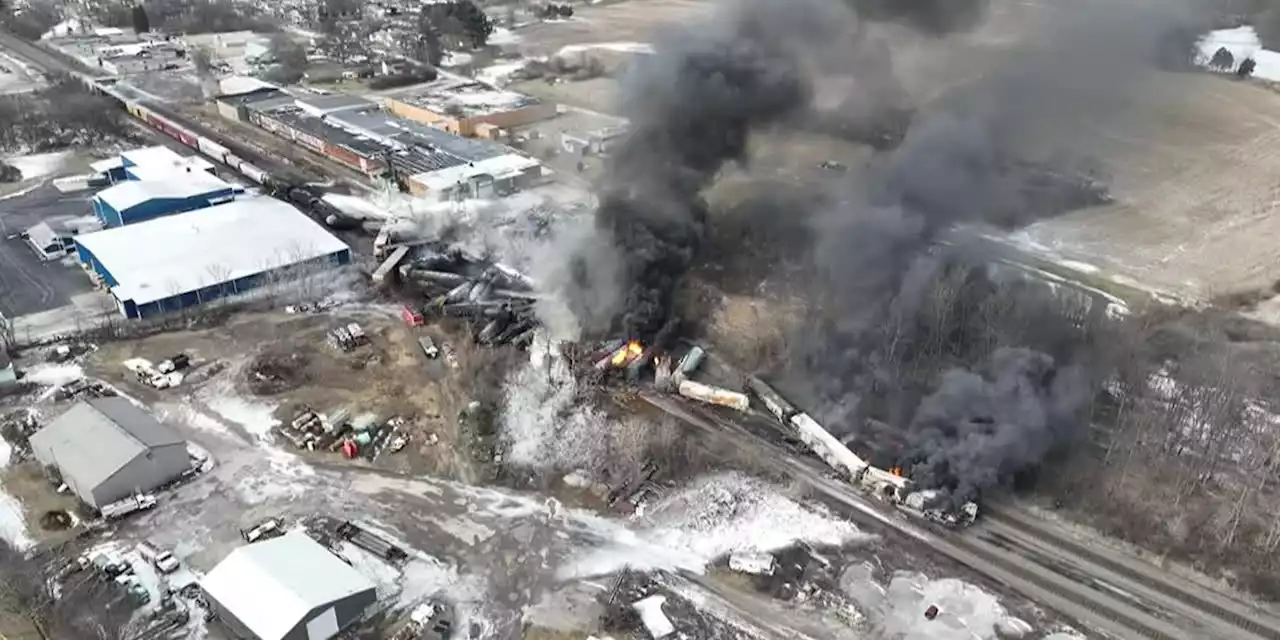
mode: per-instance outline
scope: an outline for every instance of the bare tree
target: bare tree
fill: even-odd
[[[11,612],[29,620],[42,637],[52,640],[148,640],[157,635],[132,623],[133,610],[120,590],[110,581],[98,580],[90,571],[74,572],[63,579],[56,594],[51,591],[51,571],[69,560],[54,554],[39,556],[28,555],[0,539],[0,603],[6,603]]]

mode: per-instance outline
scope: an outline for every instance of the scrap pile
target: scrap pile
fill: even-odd
[[[362,457],[370,461],[375,460],[389,444],[392,453],[400,451],[408,441],[405,432],[406,420],[401,417],[395,417],[380,423],[375,417],[349,418],[349,410],[341,410],[330,416],[323,415],[308,407],[302,407],[289,424],[276,427],[279,434],[299,449],[340,452],[347,458]]]
[[[420,289],[428,301],[421,310],[423,314],[462,319],[470,325],[474,341],[489,346],[511,345],[524,348],[532,342],[537,323],[533,307],[538,298],[529,279],[517,271],[499,263],[490,262],[457,249],[438,249],[423,246],[412,260],[398,267],[401,281]]]

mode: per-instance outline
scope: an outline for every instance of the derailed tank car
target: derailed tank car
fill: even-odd
[[[756,376],[748,377],[747,386],[783,424],[791,428],[795,437],[843,478],[868,495],[888,502],[909,515],[926,519],[950,527],[963,527],[972,524],[977,518],[979,507],[972,501],[958,506],[952,505],[943,492],[935,489],[918,490],[915,482],[895,470],[886,470],[872,465],[855,454],[810,416],[799,411],[771,387]]]

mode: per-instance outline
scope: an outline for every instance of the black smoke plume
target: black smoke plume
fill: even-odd
[[[1106,200],[1086,174],[1072,167],[1096,142],[1095,132],[1142,126],[1142,115],[1131,107],[1153,73],[1166,34],[1178,17],[1173,7],[1125,3],[1100,5],[1088,2],[1055,4],[1043,35],[1005,53],[979,80],[957,88],[915,117],[903,141],[854,187],[812,218],[815,229],[814,265],[821,277],[813,297],[821,309],[791,343],[794,357],[823,401],[820,416],[834,432],[856,435],[864,418],[886,418],[905,429],[909,447],[904,456],[924,486],[950,489],[966,498],[1037,462],[1049,451],[1068,442],[1086,423],[1085,408],[1106,373],[1077,314],[1060,312],[999,328],[982,303],[999,295],[979,272],[953,282],[964,301],[946,308],[935,305],[936,284],[957,261],[979,266],[1017,255],[988,241],[968,241],[963,229],[988,225],[1016,227],[1072,208],[1064,199],[1090,205]],[[1045,305],[1045,301],[1016,299],[1013,304]],[[938,313],[959,316],[937,323]]]
[[[870,167],[837,179],[818,206],[773,213],[780,218],[801,221],[812,229],[810,314],[789,346],[791,361],[823,400],[816,413],[835,433],[854,431],[863,417],[886,417],[906,431],[924,483],[969,494],[1034,461],[1046,450],[1032,440],[1055,439],[1079,426],[1075,410],[1104,373],[1090,368],[1088,356],[1064,347],[1050,354],[999,350],[1041,345],[1071,333],[1069,318],[1041,322],[1022,335],[1003,335],[965,345],[954,374],[934,373],[920,392],[920,371],[903,372],[896,328],[911,328],[925,308],[932,283],[947,270],[950,258],[937,248],[942,239],[961,245],[976,264],[998,256],[986,245],[958,240],[955,229],[988,223],[1012,228],[1071,208],[1064,193],[1098,193],[1087,177],[1064,189],[1052,168],[1089,154],[1083,145],[1094,131],[1142,122],[1131,106],[1167,39],[1173,2],[1060,0],[1047,6],[1032,35],[994,56],[974,58],[984,71],[929,104],[916,105],[898,145],[875,159]],[[596,237],[572,258],[568,304],[583,331],[649,338],[673,318],[675,293],[713,227],[702,194],[728,162],[745,163],[752,130],[790,124],[813,113],[811,99],[831,72],[853,77],[852,90],[894,90],[896,71],[894,47],[867,50],[869,21],[888,21],[927,39],[979,24],[986,2],[930,0],[803,0],[795,3],[754,0],[734,4],[711,21],[655,43],[657,54],[637,62],[623,86],[621,108],[631,122],[631,134],[609,166],[595,218]],[[907,401],[869,410],[866,398],[896,393]],[[854,95],[845,104],[875,106],[900,102]],[[963,365],[989,361],[989,378],[964,371]],[[874,107],[844,123],[857,129]]]
[[[956,504],[979,497],[981,491],[1026,468],[1036,465],[1052,448],[1075,437],[1093,392],[1089,373],[1079,366],[1058,367],[1050,356],[1029,349],[1001,348],[992,355],[990,364],[977,371],[953,369],[943,375],[935,392],[921,401],[908,428],[908,448],[904,455],[910,476],[924,486],[947,488]]]
[[[596,229],[618,249],[619,268],[599,263],[608,258],[598,251],[582,252],[573,258],[573,286],[567,290],[570,308],[588,333],[609,332],[651,338],[671,317],[674,293],[702,244],[707,210],[701,194],[727,162],[744,162],[750,133],[754,128],[779,123],[807,108],[812,94],[810,66],[825,42],[833,46],[857,28],[856,17],[845,4],[832,0],[799,0],[795,2],[748,0],[724,7],[710,23],[668,34],[655,44],[656,54],[637,61],[622,87],[621,112],[630,120],[630,134],[609,166],[595,218]],[[917,0],[877,5],[874,17],[916,24],[941,32],[955,27],[959,16],[978,13],[982,0],[965,0],[953,3]],[[619,303],[602,310],[594,290],[608,285],[595,271],[620,271],[622,293]]]

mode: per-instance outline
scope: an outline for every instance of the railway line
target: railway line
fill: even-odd
[[[223,137],[163,104],[140,97],[130,100],[129,105],[121,104],[122,108],[146,124],[176,139],[255,182],[262,183],[268,176],[281,184],[301,184],[313,181],[317,176],[308,175],[293,167],[237,141]],[[113,91],[114,80],[68,56],[48,50],[23,40],[6,31],[0,31],[0,46],[24,61],[47,72],[68,74],[83,79],[86,84],[95,85],[97,91],[108,93]],[[230,151],[230,156],[219,157],[206,151],[197,138],[212,141]],[[160,118],[149,117],[151,113]]]
[[[888,529],[919,542],[996,583],[1091,627],[1119,638],[1144,638],[1152,640],[1204,640],[1208,639],[1273,640],[1280,629],[1270,614],[1187,588],[1170,578],[1160,579],[1107,558],[1054,532],[1023,522],[1009,510],[998,507],[968,530],[950,531],[906,518],[896,510],[880,505],[837,478],[819,462],[782,445],[761,432],[762,414],[731,420],[714,412],[663,396],[642,393],[643,401],[691,426],[710,433],[728,433],[746,445],[763,449],[776,468],[802,481],[833,506],[873,528]]]

